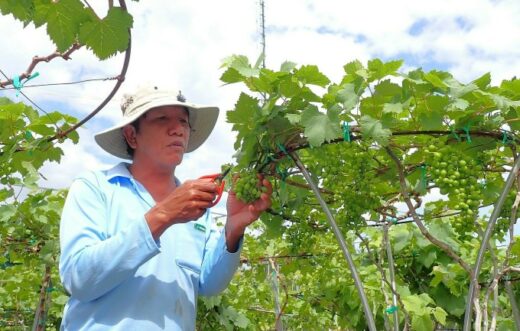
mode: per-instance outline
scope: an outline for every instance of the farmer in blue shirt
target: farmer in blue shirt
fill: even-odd
[[[106,151],[118,157],[132,160],[132,163],[121,163],[110,170],[86,173],[77,177],[71,186],[62,214],[60,230],[61,255],[60,260],[60,275],[65,288],[71,295],[64,312],[61,330],[195,330],[197,295],[214,295],[226,288],[237,268],[245,228],[270,206],[271,187],[267,179],[260,182],[267,188],[259,200],[249,205],[237,200],[234,193],[230,191],[227,202],[227,221],[224,229],[220,232],[214,225],[208,209],[216,198],[218,185],[209,179],[188,180],[181,184],[174,174],[185,152],[195,151],[206,139],[215,125],[219,110],[215,107],[204,107],[186,102],[175,93],[155,88],[143,88],[133,95],[124,97],[122,105],[123,119],[117,126],[96,135],[95,140]]]

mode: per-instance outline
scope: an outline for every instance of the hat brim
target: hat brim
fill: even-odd
[[[131,123],[151,109],[163,106],[183,106],[187,108],[189,113],[189,120],[191,128],[190,136],[186,150],[187,153],[195,150],[202,145],[209,136],[215,126],[219,113],[219,108],[211,106],[201,106],[179,101],[174,98],[162,98],[139,106],[145,108],[138,112],[134,116],[126,117],[119,123],[115,126],[101,132],[95,135],[95,140],[98,145],[107,152],[119,158],[132,160],[132,156],[127,151],[127,144],[122,133],[122,128]]]

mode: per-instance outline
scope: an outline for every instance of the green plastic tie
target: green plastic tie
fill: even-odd
[[[25,83],[26,83],[30,80],[39,76],[39,72],[36,72],[34,73],[30,76],[28,77]]]
[[[502,140],[502,144],[507,145],[509,142],[509,138],[508,134],[504,131],[501,132],[503,133]]]
[[[397,218],[389,218],[389,220],[392,224],[397,225],[398,223],[398,222]]]
[[[460,137],[456,132],[455,128],[452,127],[451,130],[452,135],[455,137],[458,142],[461,142],[461,138]]]
[[[351,138],[350,133],[349,123],[345,121],[344,123],[343,121],[343,135],[344,141],[351,142]]]
[[[466,134],[466,139],[468,144],[472,143],[470,133],[469,124],[467,125],[463,128]]]
[[[287,155],[289,154],[285,148],[285,146],[277,142],[277,144],[276,142],[277,146],[280,150],[281,151],[285,154]]]
[[[392,314],[398,310],[398,307],[397,306],[393,306],[393,305],[385,309],[385,312],[388,314]]]
[[[13,87],[17,90],[16,95],[18,97],[20,92],[23,86],[24,85],[20,82],[20,78],[21,77],[17,76],[13,78]]]
[[[266,152],[267,156],[263,162],[262,167],[260,168],[262,168],[267,165],[271,162],[277,161],[276,160],[269,151],[267,154]]]
[[[282,171],[278,166],[279,165],[276,165],[276,169],[275,170],[278,175],[280,175],[282,181],[285,182],[285,180],[288,176],[287,172],[286,170]]]
[[[22,83],[20,80],[20,76],[17,76],[13,78],[13,86],[17,91],[16,96],[18,97],[20,92],[24,85],[26,83],[30,80],[39,76],[39,72],[35,72],[26,79],[25,83]]]
[[[27,130],[25,133],[25,136],[28,141],[34,140],[33,139],[33,137],[31,132]]]
[[[286,189],[286,181],[285,181],[288,176],[287,172],[286,170],[282,171],[278,166],[278,164],[277,164],[275,169],[276,173],[280,176],[281,180],[280,186],[280,190],[283,191]]]

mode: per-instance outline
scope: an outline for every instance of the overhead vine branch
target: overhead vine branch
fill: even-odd
[[[84,46],[78,43],[74,43],[68,50],[64,52],[60,52],[56,51],[49,55],[45,56],[35,56],[26,70],[18,76],[20,80],[27,79],[32,75],[34,70],[39,63],[44,62],[49,62],[57,58],[61,58],[65,60],[69,60],[71,59],[70,55],[77,50]],[[13,85],[13,79],[9,79],[4,81],[0,81],[0,88],[4,88],[10,85]]]

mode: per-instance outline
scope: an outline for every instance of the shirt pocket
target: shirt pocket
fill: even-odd
[[[204,231],[201,231],[200,222],[192,222],[185,223],[176,229],[175,228],[176,235],[175,246],[176,248],[175,261],[178,266],[193,273],[200,274],[206,240]]]

